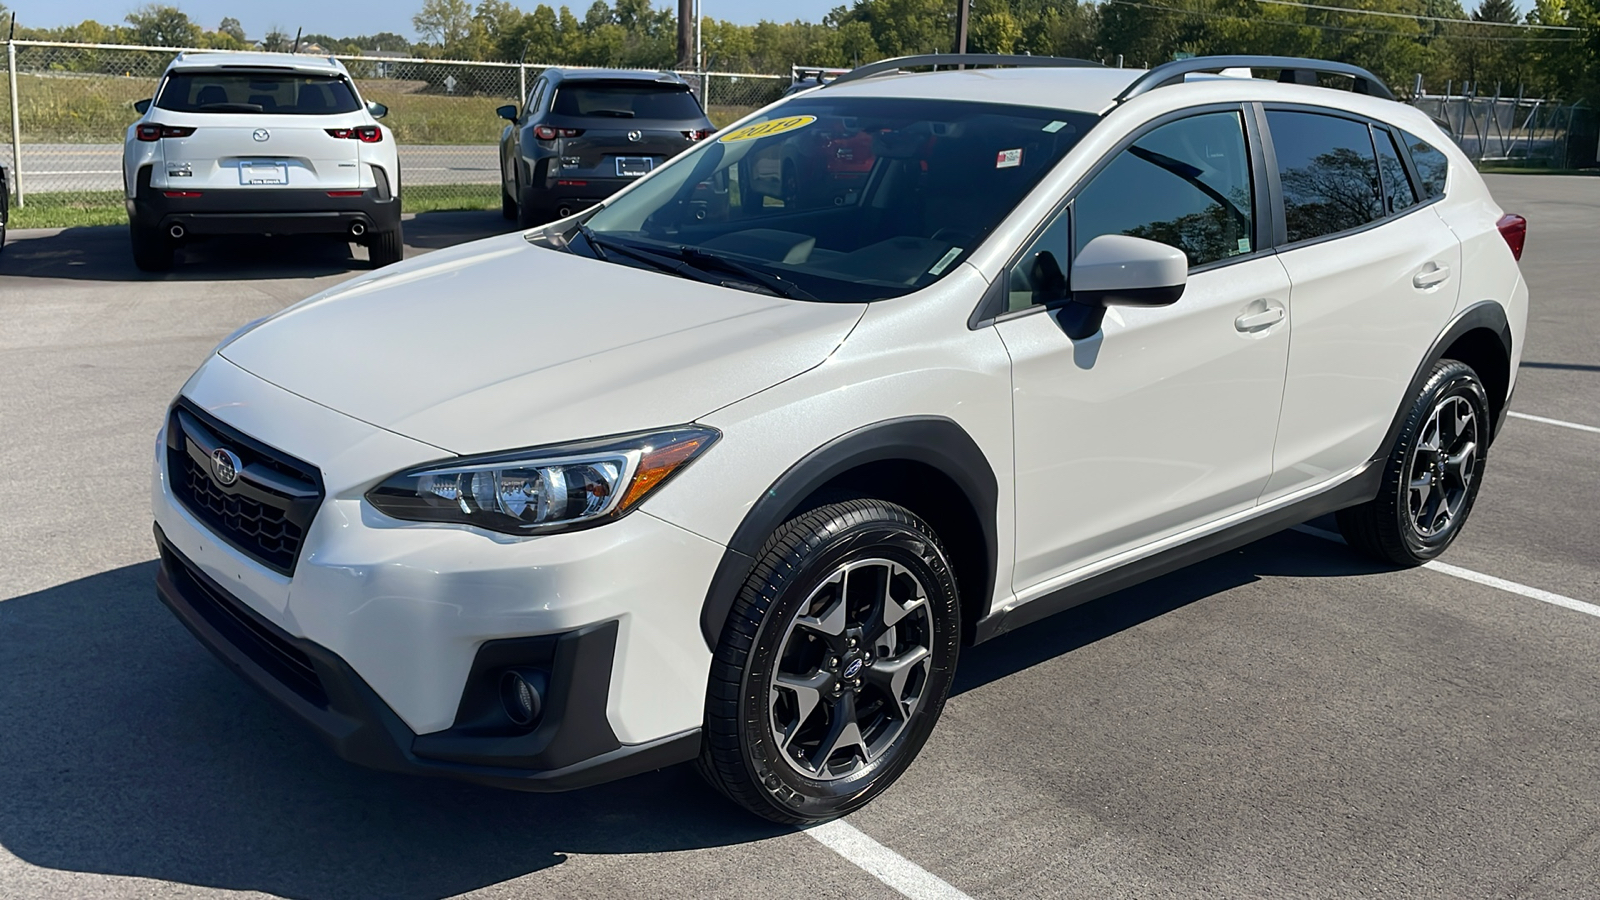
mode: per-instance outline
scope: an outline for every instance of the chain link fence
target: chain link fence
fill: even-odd
[[[1551,168],[1593,167],[1596,162],[1595,113],[1583,104],[1563,104],[1557,101],[1519,97],[1446,95],[1420,94],[1410,102],[1439,122],[1446,123],[1463,151],[1480,167],[1502,165]]]
[[[173,48],[16,41],[7,45],[7,66],[0,79],[9,108],[0,115],[0,163],[10,171],[13,196],[13,227],[124,222],[121,159],[125,131],[139,116],[133,104],[152,95],[164,69],[181,50]],[[497,147],[504,123],[494,109],[508,103],[520,104],[545,64],[474,62],[340,55],[364,98],[389,107],[384,123],[393,133],[399,147],[406,210],[496,208],[499,200]],[[790,79],[775,75],[678,72],[694,86],[713,123],[723,126],[780,97]]]

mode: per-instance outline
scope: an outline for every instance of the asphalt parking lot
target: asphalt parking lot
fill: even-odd
[[[748,818],[681,766],[571,795],[527,795],[377,773],[346,765],[214,660],[154,598],[148,486],[152,441],[167,403],[212,346],[235,327],[362,270],[362,258],[328,244],[244,240],[192,250],[172,274],[151,278],[133,269],[123,228],[14,232],[0,262],[0,587],[0,898],[273,895],[297,898],[620,897],[1600,897],[1600,617],[1538,599],[1539,592],[1600,604],[1600,432],[1514,417],[1494,447],[1476,512],[1442,568],[1388,571],[1317,535],[1290,531],[966,651],[953,697],[927,749],[896,786],[840,828],[807,835]],[[1533,293],[1528,338],[1513,409],[1525,416],[1600,427],[1600,178],[1490,176],[1499,203],[1530,220],[1523,269]],[[424,214],[406,223],[411,254],[504,230],[497,212]],[[1460,577],[1460,570],[1503,580],[1523,593]]]

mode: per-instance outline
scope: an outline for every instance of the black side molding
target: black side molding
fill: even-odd
[[[1508,361],[1512,359],[1513,338],[1504,309],[1498,302],[1485,300],[1468,307],[1449,324],[1429,349],[1418,368],[1381,444],[1370,459],[1377,460],[1386,459],[1394,445],[1409,410],[1410,399],[1418,395],[1426,381],[1428,374],[1450,346],[1467,333],[1476,329],[1486,329],[1497,336]],[[1499,434],[1510,404],[1508,391],[1497,413],[1485,447],[1491,446],[1495,437]]]
[[[965,496],[951,499],[968,503],[981,528],[985,553],[983,569],[966,583],[979,585],[983,607],[976,619],[986,614],[994,586],[995,561],[998,553],[995,523],[999,484],[982,450],[958,424],[949,418],[928,416],[898,418],[863,427],[839,437],[808,454],[777,479],[746,516],[734,534],[714,574],[701,613],[701,628],[709,648],[715,649],[728,616],[764,542],[785,521],[801,510],[799,505],[834,478],[857,467],[876,462],[903,460],[927,465],[946,476]]]

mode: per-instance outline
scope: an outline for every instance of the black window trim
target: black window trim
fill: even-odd
[[[1286,216],[1284,197],[1279,178],[1275,150],[1271,150],[1273,164],[1271,172],[1274,216],[1281,230],[1275,252],[1297,250],[1331,240],[1355,235],[1380,227],[1430,205],[1442,197],[1423,200],[1398,213],[1390,212],[1387,205],[1387,190],[1383,183],[1374,132],[1374,128],[1393,129],[1388,123],[1357,113],[1310,104],[1271,102],[1256,104],[1260,111],[1263,139],[1268,148],[1272,147],[1271,131],[1266,126],[1266,113],[1273,111],[1307,113],[1331,116],[1366,125],[1375,163],[1379,165],[1379,179],[1383,213],[1378,217],[1363,225],[1295,242],[1288,242],[1285,226]],[[1412,182],[1413,191],[1421,198],[1420,182],[1404,141],[1400,140],[1404,153],[1402,161]]]
[[[1417,140],[1422,141],[1437,153],[1445,157],[1447,169],[1445,190],[1437,196],[1425,196],[1420,170],[1413,159],[1411,146],[1406,137],[1407,132],[1403,128],[1383,123],[1383,127],[1387,128],[1400,150],[1401,159],[1411,179],[1414,191],[1420,199],[1415,208],[1419,208],[1441,201],[1447,197],[1450,174],[1453,167],[1448,155],[1421,136],[1416,136]]]
[[[1000,322],[1043,312],[1045,307],[1037,305],[1014,311],[1005,310],[1009,271],[1020,262],[1024,252],[1063,214],[1073,217],[1068,223],[1069,236],[1076,234],[1074,202],[1079,194],[1124,151],[1152,131],[1176,121],[1197,116],[1222,112],[1234,112],[1240,116],[1247,151],[1250,155],[1251,197],[1253,206],[1252,251],[1190,268],[1189,275],[1208,272],[1233,264],[1256,259],[1273,253],[1282,231],[1281,212],[1270,202],[1269,181],[1276,187],[1276,169],[1265,166],[1270,144],[1263,137],[1264,123],[1258,124],[1250,102],[1233,101],[1200,105],[1172,111],[1148,120],[1120,140],[1080,177],[1042,220],[1011,253],[999,276],[992,282],[969,317],[968,330],[977,330]]]

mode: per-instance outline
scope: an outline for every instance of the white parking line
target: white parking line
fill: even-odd
[[[1600,427],[1587,425],[1511,411],[1506,414],[1511,417],[1582,431],[1600,434]]]
[[[806,834],[904,896],[916,900],[972,900],[969,896],[891,850],[841,819],[803,829]]]
[[[1437,561],[1424,563],[1423,568],[1491,587],[1595,617],[1600,618],[1600,606],[1551,592]],[[1343,537],[1335,533],[1307,525],[1294,526],[1292,530],[1338,543],[1346,543]]]

